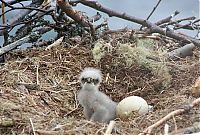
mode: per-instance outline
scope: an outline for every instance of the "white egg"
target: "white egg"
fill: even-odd
[[[138,113],[140,115],[147,113],[149,109],[149,106],[146,101],[142,98],[138,96],[129,96],[131,97],[127,97],[123,99],[123,100],[119,102],[116,108],[116,113],[119,118],[123,119],[128,117],[129,116],[133,113]]]

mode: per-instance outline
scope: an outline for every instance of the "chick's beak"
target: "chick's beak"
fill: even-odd
[[[92,83],[92,78],[87,78],[86,81],[88,83]]]
[[[94,86],[94,83],[92,78],[86,78],[84,85],[89,84]]]

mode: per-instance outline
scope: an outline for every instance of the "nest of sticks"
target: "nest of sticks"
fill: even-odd
[[[146,128],[171,112],[178,109],[191,102],[195,99],[192,95],[191,91],[193,85],[200,74],[200,64],[198,56],[200,50],[195,50],[195,55],[176,61],[166,61],[171,75],[171,85],[167,88],[162,88],[160,85],[161,78],[155,75],[148,69],[136,63],[127,67],[123,59],[117,56],[116,52],[107,53],[97,64],[93,58],[91,47],[87,47],[79,44],[80,45],[67,46],[63,45],[54,47],[49,50],[42,48],[35,48],[17,51],[7,54],[7,61],[0,69],[0,86],[1,90],[0,97],[0,134],[4,135],[13,134],[42,134],[46,135],[69,134],[104,134],[108,125],[101,123],[96,123],[85,120],[82,110],[76,99],[77,93],[80,88],[78,77],[81,70],[86,67],[96,67],[102,70],[104,79],[100,89],[117,102],[128,96],[135,95],[143,97],[149,104],[153,106],[153,110],[147,114],[143,116],[132,117],[125,121],[117,119],[115,126],[119,132],[114,134],[137,134],[144,131]],[[188,112],[167,121],[166,122],[170,127],[170,132],[179,129],[191,126],[196,122],[200,122],[200,112],[199,105]],[[163,124],[155,129],[154,133],[163,133],[164,129]],[[118,64],[115,63],[117,58]]]

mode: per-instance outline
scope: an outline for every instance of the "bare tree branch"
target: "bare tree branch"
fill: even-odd
[[[0,56],[8,52],[9,51],[10,51],[16,48],[16,47],[21,45],[25,43],[28,43],[32,38],[33,37],[37,36],[38,35],[34,33],[34,34],[29,35],[19,40],[15,41],[15,42],[8,45],[4,47],[0,48]]]
[[[64,12],[71,18],[77,22],[85,27],[89,27],[91,31],[91,34],[94,38],[95,36],[94,32],[95,33],[93,26],[89,21],[90,20],[86,20],[85,17],[81,16],[80,13],[74,10],[73,9],[69,3],[69,1],[67,0],[68,1],[62,0],[57,0],[57,3],[62,10]]]
[[[0,56],[12,50],[21,45],[25,43],[33,42],[37,40],[37,39],[41,37],[41,35],[51,30],[50,26],[49,28],[46,28],[45,31],[42,27],[41,30],[42,28],[41,32],[40,29],[36,31],[31,33],[31,34],[24,37],[4,47],[0,48]]]
[[[160,25],[171,21],[172,18],[180,13],[180,12],[176,10],[173,14],[168,17],[161,20],[155,23],[155,24],[159,26]]]
[[[32,22],[35,20],[40,18],[52,12],[53,10],[54,9],[48,10],[47,10],[36,8],[33,8],[29,9],[20,9],[21,12],[16,17],[11,20],[10,19],[10,24],[4,25],[0,25],[0,27],[3,27],[1,28],[0,29],[0,35],[4,34],[3,33],[3,31],[6,27],[7,30],[10,29],[9,31],[11,31],[14,27],[18,25],[25,24]],[[22,21],[24,18],[26,16],[34,10],[34,9],[38,9],[36,10],[41,12],[42,10],[42,13],[41,14],[36,16],[31,19],[23,21]],[[27,7],[33,7],[36,5],[32,3]]]
[[[86,20],[85,19],[83,16],[81,16],[79,12],[74,10],[73,9],[69,3],[68,1],[62,0],[57,0],[57,2],[59,6],[62,10],[64,12],[71,18],[77,22],[81,24],[86,27],[89,27],[89,22]]]
[[[79,0],[80,1],[75,1],[95,9],[108,14],[110,17],[114,16],[120,18],[133,22],[140,24],[148,28],[149,28],[149,33],[159,33],[163,35],[165,35],[172,38],[183,42],[188,43],[192,42],[193,43],[197,46],[200,47],[200,41],[196,39],[186,35],[175,33],[175,32],[170,30],[166,31],[164,30],[160,27],[155,24],[151,23],[150,21],[134,17],[135,16],[128,15],[125,13],[121,13],[107,8],[102,6],[102,5],[95,1]]]
[[[193,16],[193,17],[182,18],[182,19],[171,21],[170,19],[169,21],[164,23],[163,25],[163,23],[158,25],[161,27],[165,27],[171,25],[180,25],[182,24],[178,24],[183,21],[194,20],[196,17]],[[191,23],[190,22],[190,24],[191,24]]]
[[[3,14],[2,19],[3,25],[6,25],[6,17],[4,13],[5,13],[5,3],[2,3],[2,12]],[[3,31],[4,41],[3,47],[4,46],[7,44],[8,40],[8,33],[6,29],[4,29]]]

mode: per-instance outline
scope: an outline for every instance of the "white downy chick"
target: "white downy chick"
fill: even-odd
[[[79,103],[83,106],[84,110],[84,114],[86,118],[86,119],[99,122],[107,123],[111,120],[115,119],[116,117],[116,109],[117,103],[113,101],[106,95],[103,92],[99,91],[99,87],[102,80],[102,75],[100,70],[94,68],[88,67],[90,68],[85,68],[81,73],[79,78],[81,85],[81,89],[78,94],[78,99]]]

